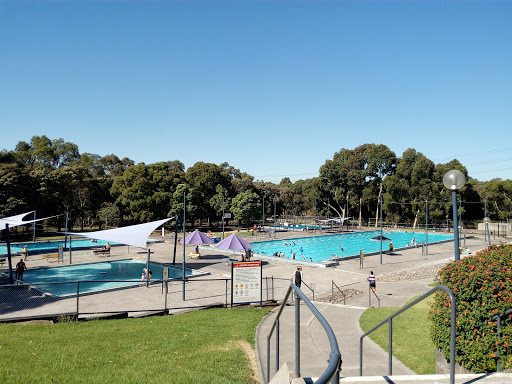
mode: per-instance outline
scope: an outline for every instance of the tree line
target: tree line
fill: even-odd
[[[467,182],[459,194],[463,221],[483,220],[484,214],[484,200],[488,202],[488,217],[494,221],[512,220],[512,180],[497,179],[482,183],[468,175],[467,169],[456,159],[444,164],[436,164],[421,153],[412,148],[408,149],[399,157],[385,145],[364,144],[354,149],[341,149],[320,167],[318,177],[293,182],[284,177],[279,184],[259,180],[227,163],[217,164],[198,162],[185,170],[184,164],[178,160],[145,164],[111,154],[103,157],[89,153],[80,153],[77,145],[60,139],[52,140],[45,136],[34,136],[29,142],[19,141],[14,150],[3,150],[0,155],[0,218],[36,209],[39,218],[68,212],[74,224],[82,229],[96,227],[104,228],[146,222],[172,216],[183,216],[184,195],[186,200],[186,218],[189,223],[216,225],[221,221],[223,212],[229,212],[237,224],[248,225],[261,222],[262,216],[273,217],[275,207],[277,215],[293,215],[354,217],[363,221],[379,217],[379,197],[382,197],[383,217],[386,223],[409,223],[425,221],[427,198],[429,221],[433,223],[452,218],[451,196],[442,183],[443,176],[449,169],[457,169],[465,175]],[[64,217],[60,216],[51,220],[50,224],[61,229],[64,225]]]

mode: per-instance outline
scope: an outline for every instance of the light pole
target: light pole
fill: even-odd
[[[265,220],[265,199],[266,195],[264,193],[263,200],[262,217],[262,230],[264,230]]]
[[[224,201],[224,191],[222,191],[222,239],[224,239],[225,233],[225,229],[224,222],[225,218]]]
[[[463,173],[457,170],[450,170],[444,175],[443,179],[443,183],[446,188],[452,192],[453,219],[454,227],[454,247],[455,261],[459,261],[460,259],[459,239],[458,228],[457,201],[457,197],[456,193],[464,186],[465,182],[465,177]]]
[[[485,199],[485,214],[484,221],[485,225],[484,230],[485,235],[484,236],[484,242],[488,240],[489,246],[491,246],[491,242],[489,228],[488,222],[489,224],[489,219],[487,211],[487,199]]]
[[[380,264],[382,264],[382,247],[383,237],[382,218],[382,196],[379,196],[380,212],[379,219],[380,217]]]
[[[276,198],[274,195],[274,239],[276,239]]]
[[[427,196],[425,200],[426,202],[426,228],[425,226],[426,234],[426,255],[428,255],[428,198]]]
[[[316,233],[316,197],[315,195],[314,206],[314,220],[313,225],[315,235]]]
[[[346,219],[346,223],[347,231],[348,233],[348,193],[347,195],[346,210],[346,215],[345,213]]]

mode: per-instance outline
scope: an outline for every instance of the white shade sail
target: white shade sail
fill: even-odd
[[[3,218],[0,219],[0,230],[4,230],[6,228],[6,224],[8,224],[10,228],[15,227],[21,225],[29,224],[34,222],[36,221],[43,220],[45,219],[41,219],[25,221],[22,220],[23,218],[24,217],[34,212],[35,211],[31,211],[29,212],[9,217]]]
[[[94,239],[96,239],[144,248],[147,248],[147,240],[153,231],[166,222],[174,218],[169,218],[147,223],[118,228],[91,232],[72,233],[68,232],[68,234]]]

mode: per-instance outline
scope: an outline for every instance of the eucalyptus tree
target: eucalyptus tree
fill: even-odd
[[[110,192],[115,199],[115,203],[120,207],[123,215],[123,219],[128,222],[145,222],[161,218],[166,217],[178,184],[184,182],[184,174],[176,170],[172,162],[161,162],[147,165],[143,163],[128,167],[121,176],[115,176]]]
[[[233,199],[231,203],[231,210],[233,214],[235,220],[236,220],[247,225],[254,223],[261,219],[262,213],[262,204],[258,195],[255,192],[247,191],[246,192],[239,194],[235,197]]]

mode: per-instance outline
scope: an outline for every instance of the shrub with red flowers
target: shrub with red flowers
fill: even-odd
[[[498,356],[500,360],[500,369],[512,368],[512,314],[501,319],[500,330],[500,338],[497,334],[497,320],[492,318],[499,313],[503,313],[512,307],[512,245],[490,246],[472,257],[467,257],[460,260],[446,265],[439,271],[436,278],[437,282],[453,291],[456,303],[456,327],[457,331],[456,344],[456,361],[475,373],[496,371]],[[432,321],[431,336],[436,346],[441,349],[445,358],[449,359],[450,347],[450,329],[451,307],[448,295],[439,290],[434,296],[429,315]]]

